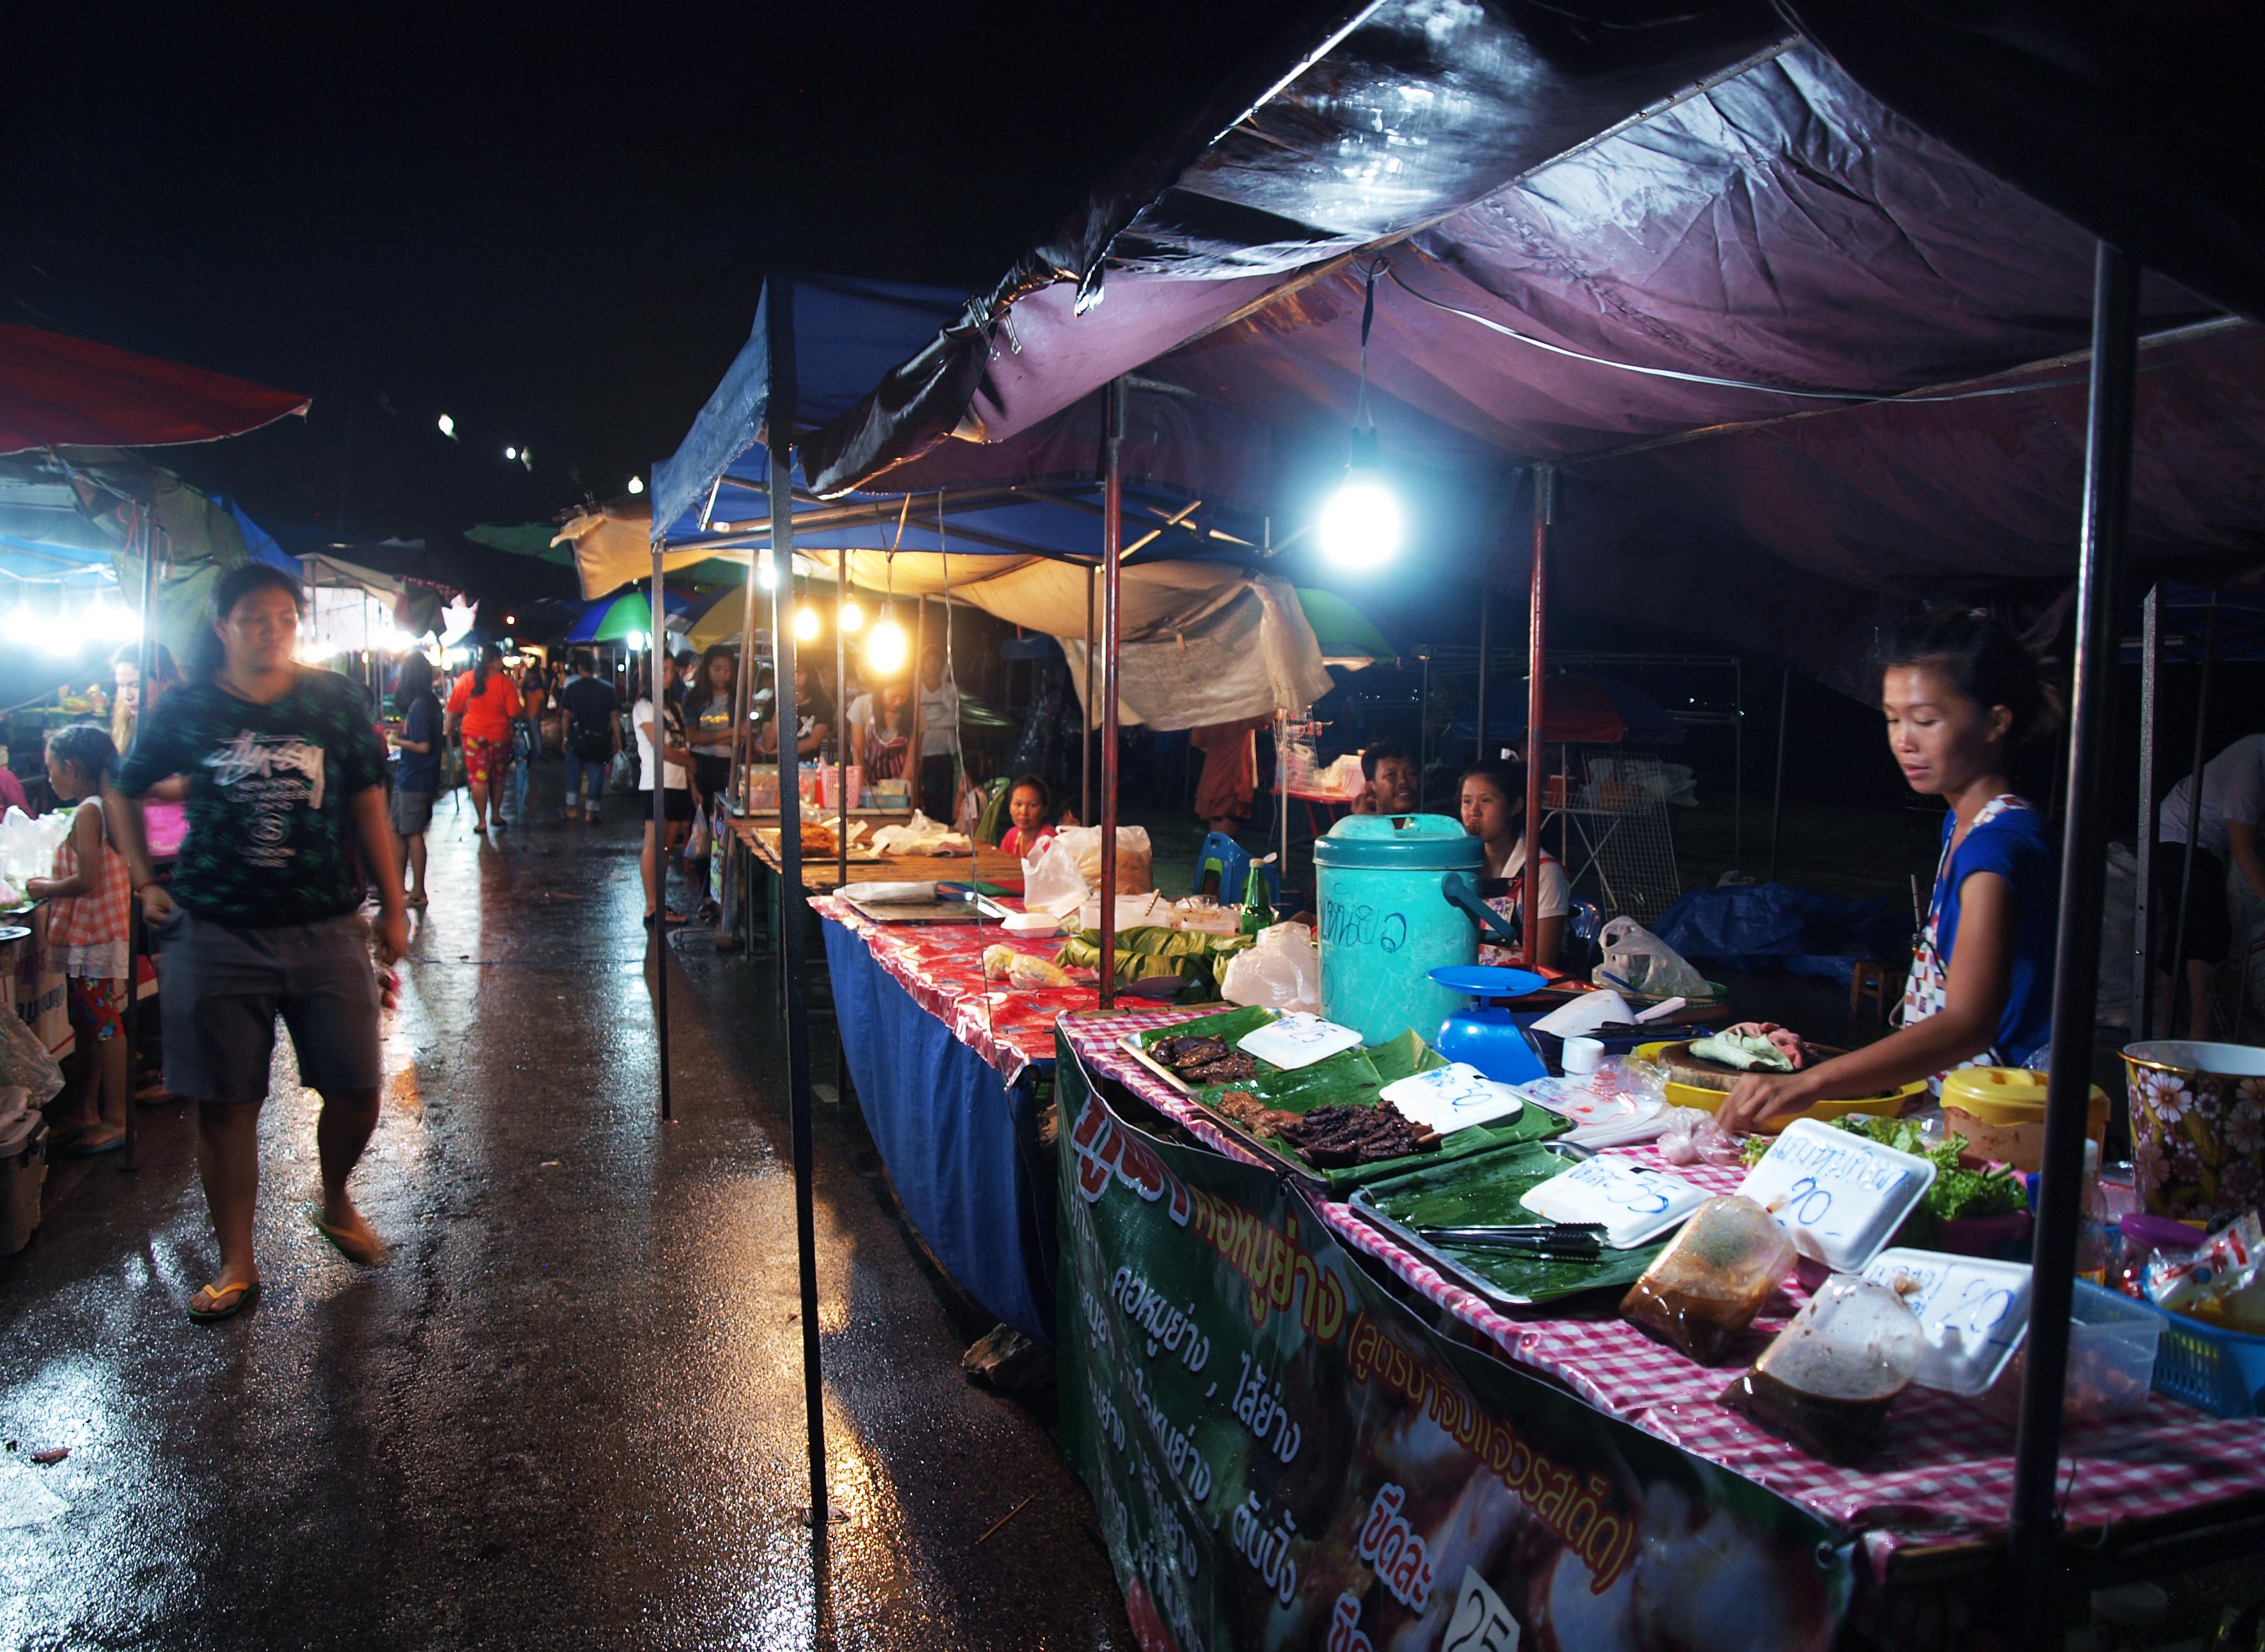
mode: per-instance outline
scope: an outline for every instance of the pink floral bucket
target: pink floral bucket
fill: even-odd
[[[2123,1052],[2127,1067],[2138,1189],[2146,1212],[2201,1220],[2240,1214],[2265,1204],[2265,1049],[2232,1044],[2162,1040],[2130,1044]]]

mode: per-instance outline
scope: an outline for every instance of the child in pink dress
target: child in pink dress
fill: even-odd
[[[103,781],[118,754],[106,731],[84,724],[56,731],[47,743],[48,780],[57,797],[74,807],[71,833],[57,846],[52,878],[29,880],[27,893],[48,902],[47,943],[67,979],[67,1002],[76,1044],[71,1059],[73,1112],[56,1136],[55,1151],[69,1156],[91,1156],[123,1146],[128,1084],[124,1019],[129,994],[127,946],[130,889],[126,863],[109,841],[100,796]]]

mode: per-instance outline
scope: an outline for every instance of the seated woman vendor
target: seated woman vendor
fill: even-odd
[[[2050,731],[2055,715],[2034,660],[2010,631],[1994,621],[1964,614],[1926,617],[1904,631],[1888,654],[1882,691],[1890,748],[1913,790],[1946,800],[1943,844],[1926,922],[1915,950],[1898,1030],[1868,1046],[1794,1073],[1747,1075],[1733,1088],[1719,1116],[1725,1128],[1745,1130],[1822,1100],[1875,1095],[1925,1077],[1935,1087],[1950,1069],[1970,1066],[2042,1066],[2049,1043],[2057,897],[2057,857],[2041,813],[2014,792],[2008,772],[2018,752]]]
[[[1485,854],[1485,878],[1510,880],[1508,893],[1489,898],[1489,904],[1523,933],[1526,910],[1526,845],[1524,829],[1526,796],[1523,765],[1485,760],[1465,771],[1460,782],[1460,811],[1464,829],[1482,841]],[[1559,965],[1567,917],[1571,906],[1569,883],[1558,859],[1543,851],[1533,883],[1534,964],[1555,971]],[[1508,948],[1482,944],[1479,961],[1484,964],[1518,965],[1520,957]]]

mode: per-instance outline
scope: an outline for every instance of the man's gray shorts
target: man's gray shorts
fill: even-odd
[[[177,917],[159,932],[165,1084],[175,1094],[193,1100],[255,1104],[267,1096],[276,1018],[280,1013],[292,1037],[302,1082],[324,1094],[377,1089],[382,1082],[379,1047],[381,991],[364,919],[356,913],[306,924],[249,928],[225,925],[176,907]]]
[[[397,834],[403,837],[425,833],[429,830],[435,794],[428,790],[397,790],[393,794],[391,808],[393,827]]]

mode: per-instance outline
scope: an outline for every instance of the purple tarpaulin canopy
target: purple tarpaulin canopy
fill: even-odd
[[[1218,502],[1271,510],[1279,535],[1302,523],[1343,462],[1357,382],[1363,280],[1382,258],[1369,374],[1384,455],[1418,518],[1412,538],[1427,567],[1524,580],[1526,464],[1564,464],[1557,533],[1567,600],[1780,653],[1824,674],[1900,600],[2065,579],[2074,566],[2094,233],[1897,115],[1770,13],[1749,7],[1685,8],[1656,29],[1581,25],[1562,6],[1443,7],[1387,0],[1348,29],[1334,21],[1155,142],[958,324],[799,449],[816,490],[933,487],[1033,468],[1034,453],[1091,454],[1099,386],[1136,368],[1135,403],[1172,404],[1174,428],[1128,458],[1128,472]],[[2265,332],[2159,275],[2146,284],[2132,547],[2140,558],[2257,558],[2265,541]],[[2253,291],[2241,262],[2252,200],[2170,248],[2224,295]],[[1208,433],[1237,432],[1241,461],[1222,476]],[[1613,7],[1622,25],[1663,8]]]

